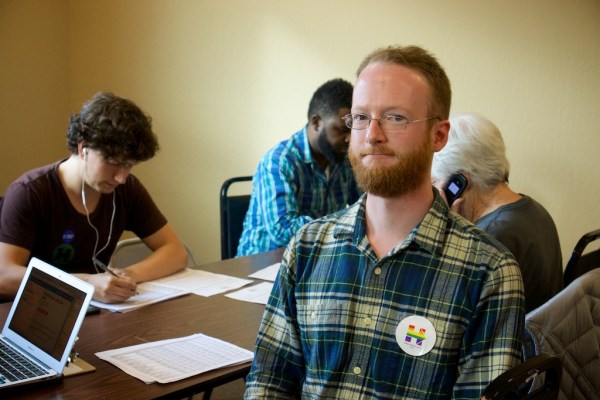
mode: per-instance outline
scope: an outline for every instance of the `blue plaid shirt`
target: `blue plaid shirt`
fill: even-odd
[[[285,247],[295,232],[308,222],[346,207],[358,200],[359,194],[349,162],[330,165],[329,178],[312,158],[306,130],[304,128],[266,153],[260,162],[253,179],[253,190],[248,211],[245,218],[243,230],[238,247],[237,256],[249,255],[267,251],[277,248]]]
[[[485,233],[449,210],[435,190],[436,197],[430,210],[402,244],[378,260],[366,237],[364,199],[347,209],[308,224],[295,235],[285,251],[279,274],[264,314],[255,349],[255,355],[247,383],[246,398],[373,399],[478,399],[491,380],[520,362],[524,312],[523,284],[517,263],[510,253]],[[399,323],[408,316],[421,316],[433,324],[437,337],[433,350],[421,356],[411,356],[401,349],[395,333]]]

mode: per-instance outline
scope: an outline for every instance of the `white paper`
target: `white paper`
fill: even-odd
[[[280,266],[281,263],[276,263],[260,270],[248,276],[251,278],[259,279],[274,282],[277,276]]]
[[[130,375],[147,383],[157,382],[162,383],[169,383],[215,369],[251,361],[253,357],[252,352],[227,342],[201,334],[196,334],[190,336],[153,342],[96,353],[98,357],[115,365]]]
[[[267,304],[267,302],[273,287],[273,283],[269,282],[263,282],[256,285],[246,288],[237,291],[226,295],[225,296],[233,299],[256,303],[263,304]]]
[[[175,274],[162,278],[158,279],[153,282],[181,289],[202,296],[206,297],[232,290],[237,289],[253,282],[254,281],[221,274],[217,274],[205,271],[186,268],[186,269]]]
[[[161,285],[154,282],[145,282],[137,285],[137,294],[133,296],[121,303],[109,304],[94,300],[92,300],[90,304],[96,307],[105,309],[116,312],[127,312],[144,306],[184,295],[189,293],[189,291],[179,288]]]

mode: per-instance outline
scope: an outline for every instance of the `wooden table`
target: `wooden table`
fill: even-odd
[[[153,383],[148,385],[95,356],[96,352],[154,341],[201,333],[221,339],[252,351],[265,305],[229,299],[222,294],[209,297],[203,297],[191,294],[124,313],[112,313],[104,310],[99,314],[87,316],[78,335],[79,339],[75,347],[81,358],[96,367],[96,371],[82,375],[66,377],[61,382],[28,389],[23,392],[9,395],[2,393],[1,398],[38,399],[124,399],[128,400],[162,398],[180,399],[243,377],[249,372],[250,363],[220,369],[168,384]],[[198,269],[240,277],[246,277],[253,272],[280,261],[284,250],[280,249],[269,252],[202,265]],[[0,322],[5,322],[11,303],[0,304]]]

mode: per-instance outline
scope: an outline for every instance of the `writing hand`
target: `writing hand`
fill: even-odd
[[[106,303],[119,303],[125,301],[136,294],[137,285],[133,280],[121,272],[109,272],[110,270],[105,273],[97,274],[91,276],[89,282],[95,286],[94,299]]]

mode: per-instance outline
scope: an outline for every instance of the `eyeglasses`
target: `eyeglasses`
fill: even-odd
[[[113,167],[121,167],[127,170],[129,170],[133,168],[138,163],[135,161],[120,161],[109,157],[110,158],[104,158],[104,161],[108,164]]]
[[[400,133],[404,131],[408,125],[419,122],[435,119],[440,119],[440,116],[433,116],[421,119],[410,121],[404,116],[395,114],[386,115],[378,118],[373,118],[364,114],[347,114],[342,118],[344,121],[347,127],[357,130],[364,130],[368,128],[373,120],[377,121],[381,129],[386,132],[393,133]]]
[[[111,157],[107,157],[103,155],[101,151],[94,148],[92,148],[93,151],[100,156],[105,163],[112,167],[119,168],[123,168],[127,170],[131,170],[134,166],[138,164],[138,161],[117,160]]]

